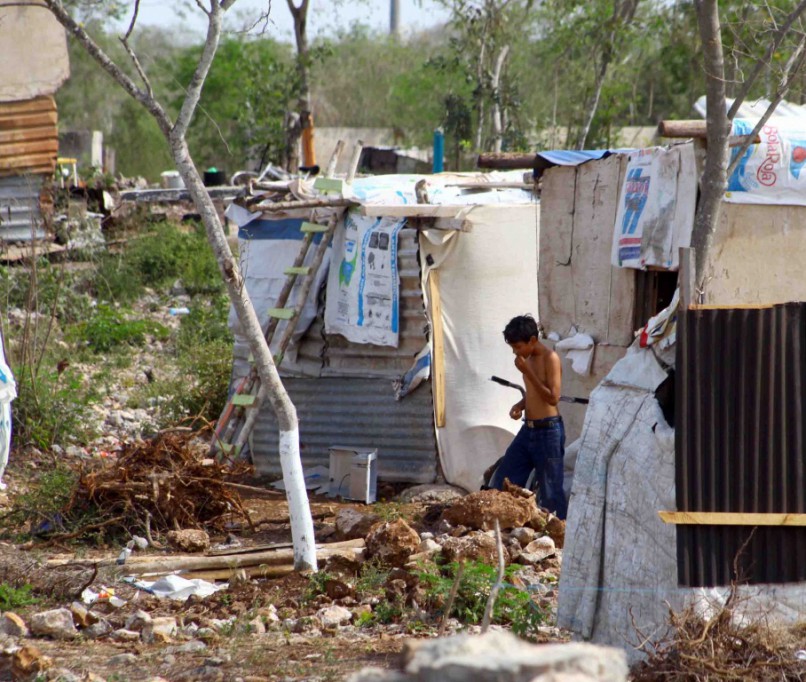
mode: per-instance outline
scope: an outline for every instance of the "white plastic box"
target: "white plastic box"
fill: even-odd
[[[329,449],[329,494],[332,498],[337,496],[370,504],[375,502],[377,497],[377,449],[371,450],[364,448],[334,446]]]

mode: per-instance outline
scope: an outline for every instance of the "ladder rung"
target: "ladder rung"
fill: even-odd
[[[284,274],[288,276],[293,275],[307,275],[311,272],[311,268],[306,266],[300,267],[290,267],[284,270]]]
[[[234,394],[231,399],[231,403],[236,406],[240,406],[244,407],[253,406],[256,400],[256,396],[251,394]]]
[[[314,183],[314,188],[320,191],[329,192],[342,192],[344,181],[341,179],[318,177]]]
[[[324,233],[329,230],[329,226],[308,222],[307,221],[301,224],[300,231],[304,233]]]
[[[219,443],[220,450],[226,455],[234,454],[235,457],[239,456],[242,448],[242,446],[235,447],[235,445],[230,443]]]
[[[271,308],[268,312],[269,317],[271,317],[282,320],[289,320],[293,318],[296,313],[295,309],[291,308]]]

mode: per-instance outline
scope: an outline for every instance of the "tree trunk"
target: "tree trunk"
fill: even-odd
[[[299,91],[297,101],[297,115],[291,118],[287,127],[287,150],[286,169],[293,174],[298,171],[300,165],[299,144],[305,130],[312,128],[313,124],[310,90],[309,55],[307,36],[307,14],[309,6],[309,0],[301,0],[300,5],[296,6],[293,0],[286,0],[294,21],[295,40],[297,49],[296,64]]]
[[[727,115],[724,70],[724,60],[717,0],[697,0],[696,5],[698,24],[703,50],[703,64],[706,81],[706,96],[707,152],[700,187],[700,195],[692,233],[692,246],[695,250],[695,283],[702,290],[705,265],[715,229],[719,218],[722,200],[726,185],[726,171],[728,160],[728,140],[730,125]]]
[[[501,73],[509,51],[510,45],[505,45],[501,50],[498,55],[493,73],[491,82],[492,100],[492,121],[493,143],[493,152],[501,152],[502,147],[503,133],[501,104],[500,89],[500,85]]]
[[[122,41],[145,87],[139,87],[118,65],[114,63],[72,17],[59,0],[44,0],[47,7],[56,18],[119,85],[151,113],[169,143],[172,157],[202,219],[208,239],[227,287],[228,293],[250,347],[262,385],[266,387],[269,401],[277,416],[280,430],[280,455],[289,506],[295,566],[297,570],[317,570],[313,527],[299,454],[299,437],[296,411],[281,381],[260,324],[212,201],[200,177],[187,146],[185,135],[198,103],[203,85],[217,50],[224,13],[236,0],[209,0],[207,37],[175,124],[156,100],[147,77],[127,42],[137,18],[136,8],[129,31]]]

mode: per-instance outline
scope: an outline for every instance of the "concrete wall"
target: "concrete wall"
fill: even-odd
[[[806,207],[751,205],[724,203],[722,209],[720,221],[716,231],[709,261],[706,267],[705,304],[723,306],[767,304],[806,300]]]
[[[547,333],[554,332],[565,338],[573,326],[592,337],[597,344],[591,374],[583,377],[572,370],[569,362],[563,360],[563,396],[586,398],[633,341],[633,315],[635,300],[635,273],[631,270],[611,267],[610,261],[617,201],[626,165],[626,157],[612,156],[576,167],[555,167],[544,173],[541,197],[541,218],[538,283],[540,320]],[[580,436],[586,409],[584,405],[561,403],[561,412],[566,422],[568,443]]]
[[[39,96],[53,94],[69,76],[69,63],[65,31],[46,8],[11,6],[11,0],[0,0],[0,88],[0,103],[32,99]]]

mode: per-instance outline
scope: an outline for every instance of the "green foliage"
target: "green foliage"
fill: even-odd
[[[13,424],[16,445],[29,443],[45,451],[55,444],[61,445],[89,440],[93,434],[89,426],[88,414],[94,396],[81,375],[70,367],[60,372],[58,368],[43,365],[34,376],[30,368],[24,366],[15,370],[18,395],[13,404]]]
[[[50,531],[63,529],[71,525],[71,520],[63,517],[62,512],[72,497],[78,478],[74,470],[57,462],[51,468],[43,470],[27,491],[15,497],[13,503],[13,511],[4,518],[6,528],[19,534],[22,528],[30,525],[32,532],[41,529]]]
[[[6,583],[0,583],[0,612],[12,610],[38,603],[39,599],[32,594],[32,587],[26,584],[19,587],[15,587]]]
[[[277,160],[284,145],[284,117],[294,93],[294,78],[289,47],[265,38],[254,40],[242,37],[225,39],[221,43],[205,84],[200,103],[200,114],[195,117],[188,132],[188,143],[198,168],[214,166],[232,171],[247,167],[252,160],[256,166],[270,159]],[[191,81],[201,50],[201,45],[184,49],[175,62],[174,77],[183,87]],[[184,96],[184,89],[179,89],[171,102],[177,111]]]
[[[94,283],[95,294],[106,300],[129,302],[138,297],[145,287],[163,288],[179,279],[189,294],[212,293],[223,291],[223,285],[217,264],[203,232],[195,226],[188,231],[181,230],[171,223],[164,222],[149,226],[149,233],[133,241],[125,251],[119,254],[109,254],[101,259]]]
[[[77,326],[82,341],[92,350],[96,352],[104,352],[125,344],[136,346],[142,346],[149,335],[164,341],[170,334],[169,330],[161,324],[150,320],[134,319],[127,319],[122,310],[101,303],[90,320]]]
[[[450,615],[456,617],[460,622],[472,624],[480,623],[483,617],[491,589],[497,578],[497,569],[483,562],[466,562],[464,567]],[[493,623],[510,625],[516,634],[525,637],[535,634],[537,626],[543,622],[545,616],[532,599],[529,593],[505,582],[498,593],[492,616]],[[436,566],[425,568],[417,572],[417,576],[426,589],[426,596],[432,606],[445,604],[454,583],[458,567],[457,562],[440,567]],[[505,578],[517,570],[517,566],[509,566],[505,574]]]

